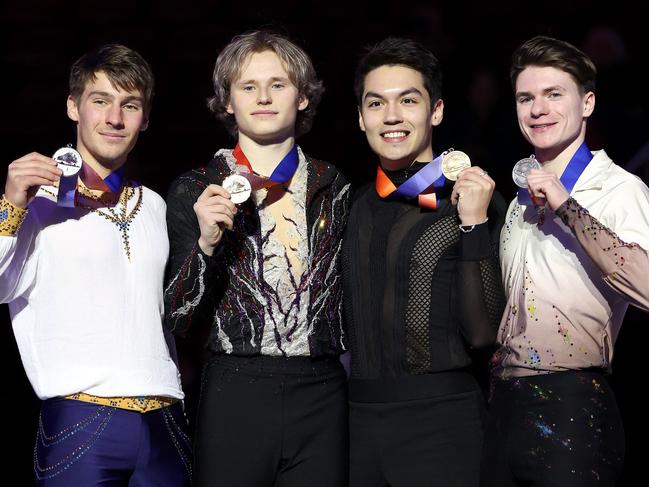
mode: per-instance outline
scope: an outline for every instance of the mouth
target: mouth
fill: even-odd
[[[409,136],[410,132],[408,131],[399,131],[394,130],[388,131],[380,133],[381,138],[386,142],[391,143],[396,143],[404,141]]]
[[[100,135],[110,140],[115,140],[115,141],[124,139],[126,136],[125,134],[111,133],[100,133]]]
[[[274,116],[278,114],[278,112],[270,110],[259,110],[261,111],[256,111],[251,114],[254,116],[267,117]]]
[[[542,132],[550,128],[555,125],[556,125],[556,121],[552,123],[536,124],[531,124],[529,125],[531,129],[535,132]]]

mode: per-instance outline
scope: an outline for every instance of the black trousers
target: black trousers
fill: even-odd
[[[301,487],[305,486],[342,487],[347,486],[348,441],[346,376],[338,358],[312,359],[304,357],[283,358],[279,357],[250,357],[215,356],[205,367],[198,414],[195,447],[195,461],[194,486],[235,487]]]
[[[466,374],[469,391],[447,393],[416,399],[400,399],[387,402],[350,402],[350,487],[356,487],[476,487],[479,483],[480,456],[482,443],[484,411],[484,399],[473,378]],[[434,394],[428,383],[419,392]]]
[[[495,381],[486,430],[482,464],[482,486],[487,487],[502,487],[519,486],[550,487],[615,486],[622,469],[625,445],[623,427],[614,396],[605,378],[600,372],[586,371],[574,371]]]

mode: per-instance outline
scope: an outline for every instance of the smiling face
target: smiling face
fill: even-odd
[[[570,74],[554,67],[528,66],[516,78],[516,104],[519,127],[527,140],[534,146],[537,158],[543,162],[555,159],[564,153],[573,153],[584,141],[586,129],[586,120],[592,114],[595,103],[595,96],[593,92],[582,93],[582,91]]]
[[[399,65],[383,65],[369,72],[365,77],[359,115],[360,128],[365,132],[369,145],[379,157],[382,167],[392,170],[408,167],[413,161],[428,162],[432,160],[432,137],[433,127],[439,125],[443,116],[443,102],[439,99],[433,108],[427,91],[424,86],[421,73],[408,67]]]
[[[284,64],[274,51],[265,50],[251,54],[241,70],[237,79],[232,82],[229,101],[226,108],[227,112],[236,118],[239,134],[260,143],[278,143],[294,136],[297,113],[308,106],[308,100],[300,95],[297,88],[290,79]]]
[[[148,119],[144,109],[144,99],[140,91],[126,91],[113,85],[104,72],[97,72],[94,79],[87,83],[83,92],[77,99],[71,96],[67,100],[68,117],[77,123],[77,149],[85,162],[91,166],[101,177],[105,177],[125,163],[128,155],[136,143],[140,131],[146,130]]]

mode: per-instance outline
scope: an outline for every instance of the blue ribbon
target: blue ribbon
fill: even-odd
[[[269,178],[272,181],[280,184],[288,181],[292,178],[296,171],[298,166],[299,160],[297,148],[295,144],[288,153],[284,157],[272,173]]]
[[[587,143],[583,143],[572,157],[559,179],[569,194],[571,193],[577,181],[593,157],[593,156],[586,144]],[[522,188],[518,190],[517,199],[520,206],[531,206],[532,204],[528,188]]]
[[[105,178],[103,180],[106,185],[112,193],[117,193],[122,187],[124,180],[125,166],[123,165],[115,171],[112,172]]]
[[[75,197],[78,179],[78,172],[70,176],[62,176],[59,181],[59,185],[57,197],[57,206],[62,207],[73,208],[75,205]]]

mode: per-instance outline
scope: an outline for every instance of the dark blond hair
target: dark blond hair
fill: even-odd
[[[298,112],[296,122],[296,136],[303,135],[310,130],[316,110],[324,89],[321,81],[317,79],[315,70],[309,56],[298,46],[286,38],[278,34],[263,30],[250,32],[234,37],[230,43],[221,51],[216,61],[213,73],[214,96],[208,99],[208,107],[225,126],[232,136],[236,136],[238,130],[235,118],[226,111],[229,102],[231,86],[239,75],[244,64],[251,54],[267,51],[273,51],[284,63],[290,80],[296,87],[300,96],[305,98],[310,102],[304,110]]]

